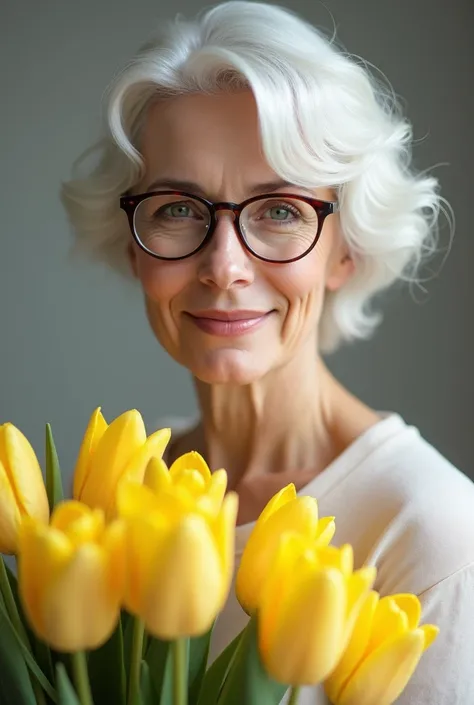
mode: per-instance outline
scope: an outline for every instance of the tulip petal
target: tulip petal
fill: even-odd
[[[21,524],[19,536],[19,557],[18,561],[19,589],[26,616],[37,634],[45,641],[49,638],[44,618],[43,607],[46,593],[55,582],[57,577],[71,559],[74,551],[70,541],[59,531],[43,525],[30,517],[25,517]]]
[[[53,512],[50,526],[62,531],[70,540],[75,547],[90,541],[95,542],[100,539],[104,529],[105,520],[102,510],[93,510],[79,502],[74,501],[65,501],[56,506]]]
[[[107,512],[111,499],[115,499],[117,484],[125,469],[128,461],[144,444],[146,440],[146,432],[142,418],[138,411],[131,410],[116,418],[108,427],[98,443],[90,462],[90,469],[84,484],[80,499],[90,507],[100,507]]]
[[[433,643],[437,637],[440,631],[438,627],[430,624],[420,626],[420,628],[424,633],[425,640],[424,645],[424,650],[428,649]]]
[[[287,578],[295,575],[295,566],[304,551],[304,538],[298,534],[288,533],[282,536],[276,555],[262,587],[259,609],[259,620],[258,625],[260,650],[269,651],[276,623],[287,599],[288,593],[292,588],[292,581]]]
[[[97,648],[108,639],[115,627],[119,616],[119,601],[110,599],[108,587],[106,559],[104,551],[94,544],[88,543],[79,547],[70,560],[49,584],[43,595],[42,606],[44,624],[49,644],[58,651],[69,652]]]
[[[213,530],[218,554],[220,559],[223,578],[222,585],[221,608],[223,606],[228,594],[232,580],[234,571],[235,549],[235,530],[238,508],[238,495],[234,492],[229,492],[223,500],[221,509],[217,517]]]
[[[17,553],[18,547],[18,532],[21,519],[21,516],[13,490],[3,463],[0,459],[0,553],[9,554],[13,554]]]
[[[223,469],[217,469],[211,476],[208,486],[207,490],[207,494],[212,497],[213,501],[217,504],[221,504],[225,495],[227,487],[228,480],[226,471]]]
[[[222,594],[223,577],[221,563],[212,534],[204,518],[196,515],[189,515],[169,536],[160,559],[155,563],[149,584],[143,615],[146,627],[150,633],[160,638],[169,640],[187,636],[197,636],[206,632],[217,615]]]
[[[321,563],[326,567],[332,567],[341,572],[346,576],[350,576],[353,569],[353,549],[348,543],[339,548],[334,546],[323,546],[319,548],[318,553]]]
[[[161,458],[169,442],[171,435],[171,431],[168,427],[157,431],[148,437],[143,446],[138,449],[130,459],[123,472],[123,479],[142,483],[143,481],[147,466],[152,458]]]
[[[315,540],[318,546],[328,545],[334,536],[336,528],[334,517],[322,517],[318,522],[316,535]]]
[[[143,446],[136,451],[129,460],[119,477],[117,483],[115,490],[111,493],[106,512],[106,515],[109,520],[116,516],[116,496],[120,483],[125,482],[130,482],[143,483],[144,478],[148,464],[153,457],[161,458],[168,443],[170,438],[171,432],[169,428],[161,429],[150,436],[143,445]]]
[[[370,639],[374,614],[379,598],[377,591],[370,591],[367,595],[359,614],[356,624],[344,653],[336,668],[325,682],[324,685],[327,696],[332,703],[338,703],[339,696],[348,679],[363,657]]]
[[[407,616],[398,606],[396,602],[390,594],[380,599],[374,615],[373,625],[371,638],[368,647],[368,654],[376,649],[386,641],[392,639],[408,630],[408,620]]]
[[[410,679],[420,659],[423,649],[425,636],[421,628],[404,633],[391,640],[384,643],[366,658],[352,676],[343,690],[338,701],[338,705],[390,705],[398,698]]]
[[[405,593],[395,594],[390,596],[391,598],[396,604],[401,611],[405,613],[408,621],[408,629],[414,629],[418,627],[421,616],[421,604],[419,599],[415,594]]]
[[[168,468],[162,458],[153,456],[150,460],[146,468],[144,476],[143,484],[151,489],[155,494],[159,494],[161,490],[170,486],[171,480]]]
[[[211,520],[215,519],[218,515],[221,508],[227,485],[227,475],[224,469],[216,470],[212,475],[208,486],[203,494],[196,499],[196,509]]]
[[[348,609],[347,614],[347,626],[349,631],[352,631],[353,626],[367,594],[372,587],[376,576],[376,569],[372,566],[365,566],[354,573],[348,578],[347,583],[348,598],[347,605]]]
[[[64,531],[71,523],[81,519],[90,514],[90,508],[79,501],[73,500],[64,501],[56,505],[51,516],[50,526],[62,531]]]
[[[341,655],[342,648],[341,641],[344,630],[346,607],[346,592],[344,578],[340,572],[332,568],[326,570],[300,571],[296,574],[292,588],[288,594],[285,607],[280,612],[273,628],[273,633],[267,649],[261,652],[263,661],[269,673],[279,682],[297,685],[315,685],[327,677],[335,667]]]
[[[275,556],[282,535],[289,531],[312,537],[316,535],[318,520],[317,502],[312,497],[302,496],[289,501],[282,505],[274,512],[268,515],[267,520],[261,524],[259,519],[249,538],[243,553],[236,580],[236,587],[238,599],[245,611],[252,613],[258,605],[263,583]],[[291,489],[286,491],[291,494]]]
[[[119,516],[125,519],[136,516],[145,515],[150,512],[158,511],[159,505],[157,497],[149,487],[133,482],[120,482],[117,490],[116,501],[116,505]]]
[[[260,514],[257,521],[257,525],[264,524],[270,516],[276,512],[281,507],[297,497],[296,489],[294,484],[290,483],[274,495],[269,501]]]
[[[127,521],[124,536],[126,571],[126,581],[124,603],[131,614],[143,616],[143,608],[144,598],[150,578],[150,573],[159,562],[169,528],[164,518],[156,512],[147,514],[137,515]]]
[[[109,599],[117,601],[122,600],[125,591],[126,573],[126,566],[127,568],[125,547],[126,537],[126,523],[120,520],[114,520],[105,529],[102,539],[102,545],[105,552],[106,560],[106,577]]]
[[[199,471],[192,469],[184,469],[172,476],[172,481],[173,485],[180,486],[186,489],[190,496],[194,499],[200,496],[205,491],[207,484]]]
[[[20,430],[10,423],[5,423],[0,434],[0,459],[11,485],[19,509],[22,515],[28,515],[36,518],[46,523],[49,518],[49,505],[41,469],[34,451],[28,440]]]
[[[100,440],[107,429],[108,425],[103,416],[99,406],[91,415],[80,449],[79,454],[74,473],[73,484],[73,497],[80,500],[83,489],[90,467],[90,461]]]
[[[206,485],[208,483],[211,477],[211,472],[206,462],[200,454],[195,451],[191,451],[180,456],[173,462],[169,470],[172,479],[179,475],[184,471],[189,470],[195,470],[200,473]]]

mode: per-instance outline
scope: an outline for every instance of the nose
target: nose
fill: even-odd
[[[225,290],[246,287],[254,281],[254,274],[252,257],[240,240],[236,231],[235,216],[232,212],[219,211],[215,228],[211,238],[201,253],[198,275],[201,282],[207,285]]]

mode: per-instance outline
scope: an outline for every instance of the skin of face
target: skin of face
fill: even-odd
[[[157,339],[174,360],[189,369],[196,380],[212,385],[251,385],[298,358],[308,345],[317,350],[317,332],[326,293],[338,289],[352,273],[353,266],[340,236],[338,214],[327,216],[318,244],[307,256],[293,263],[277,264],[261,261],[246,250],[235,232],[232,212],[221,212],[214,235],[204,249],[189,258],[178,261],[161,261],[147,254],[134,241],[130,246],[131,266],[143,290],[149,322]],[[145,163],[145,175],[132,191],[140,193],[175,187],[175,181],[184,183],[181,189],[213,201],[229,201],[239,203],[249,197],[269,192],[261,185],[283,181],[267,163],[262,151],[255,101],[250,90],[237,93],[221,93],[214,95],[189,95],[158,101],[149,108],[140,141],[139,148]],[[204,309],[249,310],[268,313],[263,323],[250,333],[228,337],[210,334],[197,327],[188,314]],[[327,188],[308,189],[286,184],[270,189],[273,193],[286,192],[334,201],[334,192]]]

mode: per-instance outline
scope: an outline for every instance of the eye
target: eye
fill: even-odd
[[[194,214],[192,209],[190,206],[183,203],[174,203],[166,206],[160,209],[157,213],[157,215],[161,213],[168,217],[175,218],[186,218],[193,217]]]
[[[279,221],[281,222],[290,220],[293,218],[297,218],[301,215],[298,209],[294,205],[286,203],[276,203],[267,208],[263,213],[263,218],[268,218],[274,221]]]

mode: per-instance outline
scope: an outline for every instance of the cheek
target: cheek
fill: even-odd
[[[282,333],[285,340],[289,345],[295,344],[303,338],[316,331],[323,305],[325,288],[325,259],[322,253],[314,252],[305,258],[294,263],[282,266],[275,279],[275,286],[278,279],[278,289],[287,302],[287,309],[283,326]]]
[[[162,306],[169,307],[170,305],[189,284],[192,279],[192,275],[189,271],[190,268],[188,262],[164,262],[153,258],[144,254],[137,257],[136,266],[136,272],[147,300],[150,304],[158,307]]]
[[[136,273],[141,285],[144,294],[147,314],[150,324],[158,340],[169,353],[175,357],[179,342],[178,316],[180,298],[191,284],[195,275],[189,263],[185,261],[179,262],[165,262],[151,258],[144,253],[144,256],[138,255],[136,262]]]

